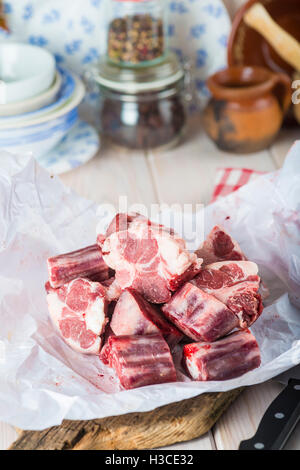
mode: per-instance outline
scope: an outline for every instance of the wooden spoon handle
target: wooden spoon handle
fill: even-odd
[[[300,71],[300,43],[276,23],[271,17],[265,8],[259,3],[255,3],[245,14],[243,18],[246,24],[254,29],[262,35],[274,49],[283,60],[291,65],[295,70]]]

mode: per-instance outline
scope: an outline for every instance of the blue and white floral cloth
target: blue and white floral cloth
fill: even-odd
[[[106,22],[105,7],[106,0],[5,0],[4,9],[12,34],[12,38],[45,47],[54,53],[58,64],[66,66],[77,72],[81,73],[84,67],[98,59],[105,49],[105,26]],[[209,75],[226,65],[226,47],[231,25],[229,16],[226,9],[221,0],[168,0],[169,20],[169,27],[168,32],[171,48],[177,53],[180,58],[190,58],[195,68],[195,84],[203,105],[206,101],[208,93],[205,85],[205,81]],[[6,34],[2,32],[0,38],[7,38]]]

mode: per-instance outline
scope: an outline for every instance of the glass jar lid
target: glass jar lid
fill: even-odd
[[[138,69],[130,68],[122,68],[109,62],[104,59],[90,69],[92,77],[97,83],[107,88],[125,93],[132,94],[161,90],[171,85],[176,83],[182,79],[184,75],[184,71],[175,54],[169,53],[163,62],[151,66]]]

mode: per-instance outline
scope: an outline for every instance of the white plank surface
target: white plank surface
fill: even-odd
[[[253,436],[264,413],[269,405],[284,387],[276,382],[268,382],[268,383],[255,386],[246,389],[228,410],[219,421],[214,430],[214,438],[218,449],[223,450],[234,450],[238,448],[240,442]]]
[[[173,450],[180,451],[203,450],[217,450],[215,444],[214,438],[212,433],[211,432],[197,439],[192,440],[187,442],[184,442],[165,447],[161,447],[160,450]]]
[[[61,179],[67,185],[71,187],[82,196],[99,203],[109,203],[118,206],[119,195],[128,197],[129,204],[142,203],[149,205],[156,202],[156,196],[154,190],[146,156],[141,152],[130,151],[108,145],[103,142],[103,147],[95,158],[82,167],[76,169],[69,173],[62,175]]]
[[[242,440],[246,440],[252,437],[255,433],[263,415],[271,403],[284,388],[284,386],[273,381],[247,388],[234,403],[222,417],[214,428],[213,432],[216,448],[220,450],[238,450],[239,444]],[[284,448],[287,450],[300,450],[300,422]]]

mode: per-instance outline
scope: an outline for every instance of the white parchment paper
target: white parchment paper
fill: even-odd
[[[154,385],[129,391],[120,391],[117,379],[111,369],[103,365],[97,357],[84,356],[72,351],[55,332],[48,316],[44,288],[47,277],[45,260],[48,256],[82,247],[94,243],[96,226],[102,211],[94,204],[79,197],[42,169],[30,157],[14,156],[0,152],[0,419],[23,429],[40,429],[59,424],[64,419],[91,419],[127,413],[148,411],[162,405],[195,396],[204,392],[223,391],[262,382],[300,363],[300,310],[289,301],[300,304],[300,141],[291,150],[283,169],[275,173],[259,177],[256,181],[205,209],[205,231],[208,232],[216,222],[225,226],[240,243],[247,256],[258,263],[271,294],[264,312],[252,329],[259,343],[262,354],[262,367],[237,379],[223,382],[194,383],[179,373],[183,381],[175,384]]]

